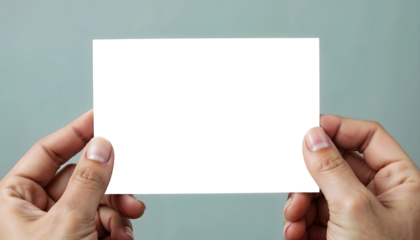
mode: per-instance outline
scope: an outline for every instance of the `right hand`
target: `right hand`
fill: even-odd
[[[360,240],[365,239],[411,239],[416,240],[420,239],[420,171],[398,143],[376,122],[351,119],[328,115],[323,115],[320,120],[321,128],[314,128],[308,131],[303,142],[303,154],[308,170],[320,188],[321,193],[291,193],[285,207],[284,213],[285,217],[284,234],[286,240],[303,239],[327,239],[331,240],[356,239]]]
[[[145,208],[144,203],[136,199],[131,195],[104,195],[112,174],[114,159],[114,151],[111,144],[103,138],[93,138],[93,111],[89,111],[65,127],[42,139],[31,148],[5,177],[0,182],[0,239],[10,240],[19,239],[43,239],[65,240],[78,239],[93,240],[97,239],[108,240],[113,239],[130,240],[134,238],[130,219],[138,218],[143,215]],[[77,164],[68,165],[56,174],[61,165],[85,147]]]

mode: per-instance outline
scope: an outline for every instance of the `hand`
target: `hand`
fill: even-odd
[[[303,142],[303,154],[307,168],[321,190],[321,193],[291,193],[285,207],[284,213],[285,217],[284,233],[287,240],[298,239],[359,239],[420,239],[420,171],[398,143],[376,122],[357,120],[328,115],[321,116],[321,128],[313,128],[307,133]]]
[[[0,183],[0,239],[87,239],[110,239],[133,240],[131,223],[129,219],[138,218],[143,215],[146,206],[131,195],[104,195],[111,176],[114,162],[114,152],[110,143],[102,138],[95,138],[91,140],[93,136],[93,111],[91,110],[80,117],[70,124],[36,143],[4,178]],[[59,167],[81,150],[87,144],[77,164],[68,165],[56,174]]]

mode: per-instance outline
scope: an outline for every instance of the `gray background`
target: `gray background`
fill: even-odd
[[[420,1],[374,1],[356,0],[350,1],[192,0],[88,1],[0,1],[0,179],[4,176],[28,149],[39,139],[62,127],[92,107],[92,62],[91,45],[92,39],[114,38],[263,37],[320,37],[321,79],[321,113],[336,114],[349,117],[379,121],[398,141],[419,166],[420,158]],[[283,208],[287,194],[224,194],[218,195],[138,195],[148,206],[143,218],[134,221],[136,239],[242,239],[278,239],[282,238]]]

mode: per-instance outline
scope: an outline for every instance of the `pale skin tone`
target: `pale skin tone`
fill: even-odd
[[[8,174],[0,181],[0,239],[83,239],[87,240],[100,239],[108,239],[133,240],[132,226],[130,220],[141,217],[146,209],[144,203],[129,195],[104,195],[107,186],[111,177],[114,160],[114,153],[111,144],[103,138],[96,138],[91,141],[93,134],[93,111],[89,111],[65,127],[37,142],[22,158]],[[68,165],[57,173],[61,165],[84,148],[77,165]]]
[[[358,239],[420,239],[420,171],[402,148],[384,129],[381,125],[375,122],[352,119],[329,115],[323,115],[320,119],[320,128],[313,128],[306,135],[302,145],[305,162],[310,173],[321,189],[321,193],[291,193],[285,207],[284,213],[285,219],[284,227],[285,239],[289,240],[302,239],[318,240],[325,239],[333,240]]]

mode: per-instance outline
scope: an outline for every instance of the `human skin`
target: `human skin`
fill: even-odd
[[[0,240],[27,239],[82,239],[86,240],[95,239],[111,239],[130,240],[134,239],[130,219],[140,218],[146,209],[144,203],[130,195],[104,195],[112,173],[114,158],[114,152],[111,144],[103,138],[93,138],[93,110],[86,113],[65,127],[42,139],[33,146],[0,182]],[[70,164],[57,173],[60,167],[85,147],[77,164]]]
[[[322,239],[336,240],[355,239],[361,240],[366,239],[420,239],[420,171],[398,143],[387,133],[381,125],[375,122],[352,119],[329,115],[322,115],[320,119],[320,127],[309,130],[305,137],[302,145],[305,162],[308,170],[320,188],[321,193],[290,193],[284,209],[285,222],[284,227],[284,235],[286,240],[305,239],[315,240]]]

